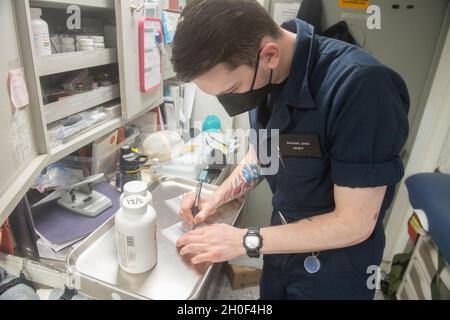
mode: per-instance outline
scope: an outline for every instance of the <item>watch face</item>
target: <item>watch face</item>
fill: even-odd
[[[246,245],[248,249],[253,250],[258,248],[260,243],[259,237],[255,236],[247,236],[245,240],[245,245]]]

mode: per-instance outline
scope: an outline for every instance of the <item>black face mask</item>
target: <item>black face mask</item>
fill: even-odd
[[[269,84],[259,89],[253,89],[255,84],[259,66],[260,52],[259,53],[254,76],[252,86],[250,91],[243,93],[230,93],[222,95],[217,97],[219,101],[223,106],[231,118],[252,110],[264,101],[272,90],[273,88],[272,82],[273,70],[271,70]]]

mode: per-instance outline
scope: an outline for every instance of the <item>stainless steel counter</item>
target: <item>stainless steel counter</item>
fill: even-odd
[[[158,265],[152,270],[142,275],[130,275],[121,270],[118,265],[114,234],[114,218],[109,221],[80,244],[68,257],[69,270],[73,271],[73,285],[80,287],[80,291],[96,299],[109,299],[113,298],[130,299],[196,299],[203,298],[208,288],[211,277],[218,265],[204,265],[195,266],[190,263],[190,259],[181,257],[173,244],[161,234],[162,230],[178,222],[179,218],[167,209],[165,201],[189,191],[195,191],[196,182],[174,178],[164,178],[150,186],[154,201],[154,206],[158,214],[157,222],[158,226],[157,240],[158,244]],[[244,205],[243,200],[237,200],[219,209],[215,223],[225,223],[234,225]],[[217,186],[205,185],[203,189],[205,194],[210,194],[216,190]]]

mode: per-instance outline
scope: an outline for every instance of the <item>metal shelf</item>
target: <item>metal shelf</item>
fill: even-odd
[[[115,6],[114,0],[94,0],[96,1],[88,0],[33,0],[29,2],[33,6],[48,8],[62,8],[66,9],[70,5],[77,5],[82,8],[101,9],[107,9],[114,10]]]
[[[43,76],[82,69],[98,66],[116,63],[118,62],[117,51],[116,49],[98,49],[93,51],[82,51],[66,53],[62,53],[39,57],[37,60],[37,68],[39,76]]]
[[[87,145],[119,128],[122,124],[121,118],[116,118],[105,122],[79,135],[75,138],[63,144],[58,146],[51,149],[50,158],[47,164],[50,164],[57,161]]]
[[[107,87],[103,87],[84,93],[74,95],[56,102],[44,105],[45,117],[48,125],[59,120],[105,103],[120,97],[120,93],[119,84],[115,84]]]

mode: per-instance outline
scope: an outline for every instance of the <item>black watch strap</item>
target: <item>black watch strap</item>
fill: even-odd
[[[259,258],[260,256],[260,249],[262,248],[263,244],[263,240],[260,234],[260,228],[258,227],[254,227],[252,228],[248,228],[248,230],[244,238],[244,247],[246,248],[247,254],[250,258]],[[259,239],[260,243],[258,248],[252,250],[246,247],[245,242],[245,241],[248,236],[257,236]]]

